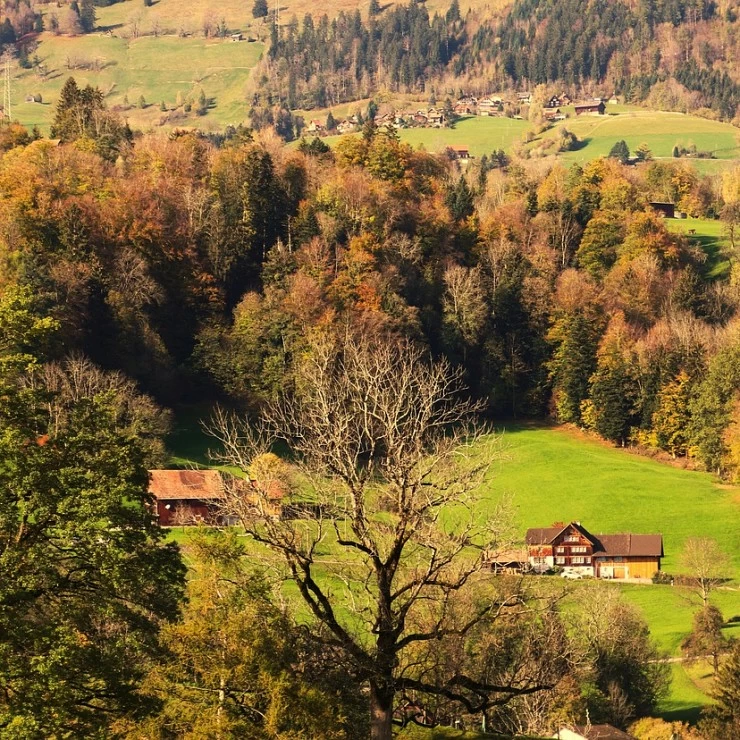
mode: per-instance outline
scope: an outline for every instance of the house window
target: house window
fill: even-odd
[[[556,563],[559,565],[564,565],[566,561],[566,558],[564,557],[557,557],[556,559]]]
[[[577,535],[570,535],[566,537],[565,538],[564,542],[569,543],[573,543],[573,542],[577,543],[580,541],[580,537]]]
[[[582,557],[573,557],[571,560],[572,564],[576,565],[580,565],[584,564],[586,558]]]
[[[579,546],[571,548],[571,552],[574,553],[586,553],[587,551],[587,547],[583,546]]]
[[[621,563],[623,562],[623,558],[620,556],[618,556],[613,558],[613,562],[617,563]]]
[[[556,551],[559,553],[564,553],[566,552],[566,548],[564,547],[557,547]]]

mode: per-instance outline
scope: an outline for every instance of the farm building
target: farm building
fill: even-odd
[[[604,115],[606,110],[604,102],[600,100],[598,101],[592,101],[575,104],[575,110],[576,116],[585,115]]]
[[[324,134],[326,131],[325,127],[325,123],[317,119],[312,119],[306,129],[308,133],[320,134]]]
[[[675,204],[667,202],[652,202],[648,205],[656,212],[666,218],[676,218]]]
[[[528,552],[526,547],[513,547],[486,553],[484,561],[486,567],[490,568],[495,573],[520,573],[526,571],[528,560]]]
[[[194,523],[198,521],[215,522],[218,518],[218,507],[224,495],[223,483],[220,473],[214,470],[151,470],[149,491],[154,499],[154,506],[159,523],[163,526]]]
[[[545,102],[544,108],[549,109],[555,109],[560,107],[563,103],[560,97],[555,95]]]
[[[663,551],[662,535],[656,534],[590,534],[578,521],[569,524],[557,523],[547,528],[534,528],[527,531],[526,538],[529,565],[533,570],[542,572],[553,567],[558,567],[578,572],[582,575],[609,579],[650,578],[659,570]]]
[[[564,120],[566,119],[566,116],[561,112],[560,108],[546,108],[543,113],[544,120],[550,122]]]
[[[454,155],[456,159],[463,160],[469,160],[471,157],[468,145],[450,145],[448,148]]]

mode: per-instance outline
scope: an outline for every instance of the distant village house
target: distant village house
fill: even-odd
[[[575,110],[576,116],[587,115],[605,115],[606,107],[603,101],[599,100],[600,101],[592,101],[575,104]]]

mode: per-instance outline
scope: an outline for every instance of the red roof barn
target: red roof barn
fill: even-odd
[[[160,524],[166,526],[192,524],[202,521],[214,523],[218,520],[219,505],[224,496],[223,481],[219,472],[215,470],[151,470],[149,491],[155,500],[155,511]]]

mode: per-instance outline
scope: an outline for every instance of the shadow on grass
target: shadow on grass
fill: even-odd
[[[660,713],[661,717],[668,722],[673,722],[677,721],[684,722],[691,724],[695,724],[699,721],[703,707],[700,705],[688,704],[679,705],[674,709],[667,710]]]

